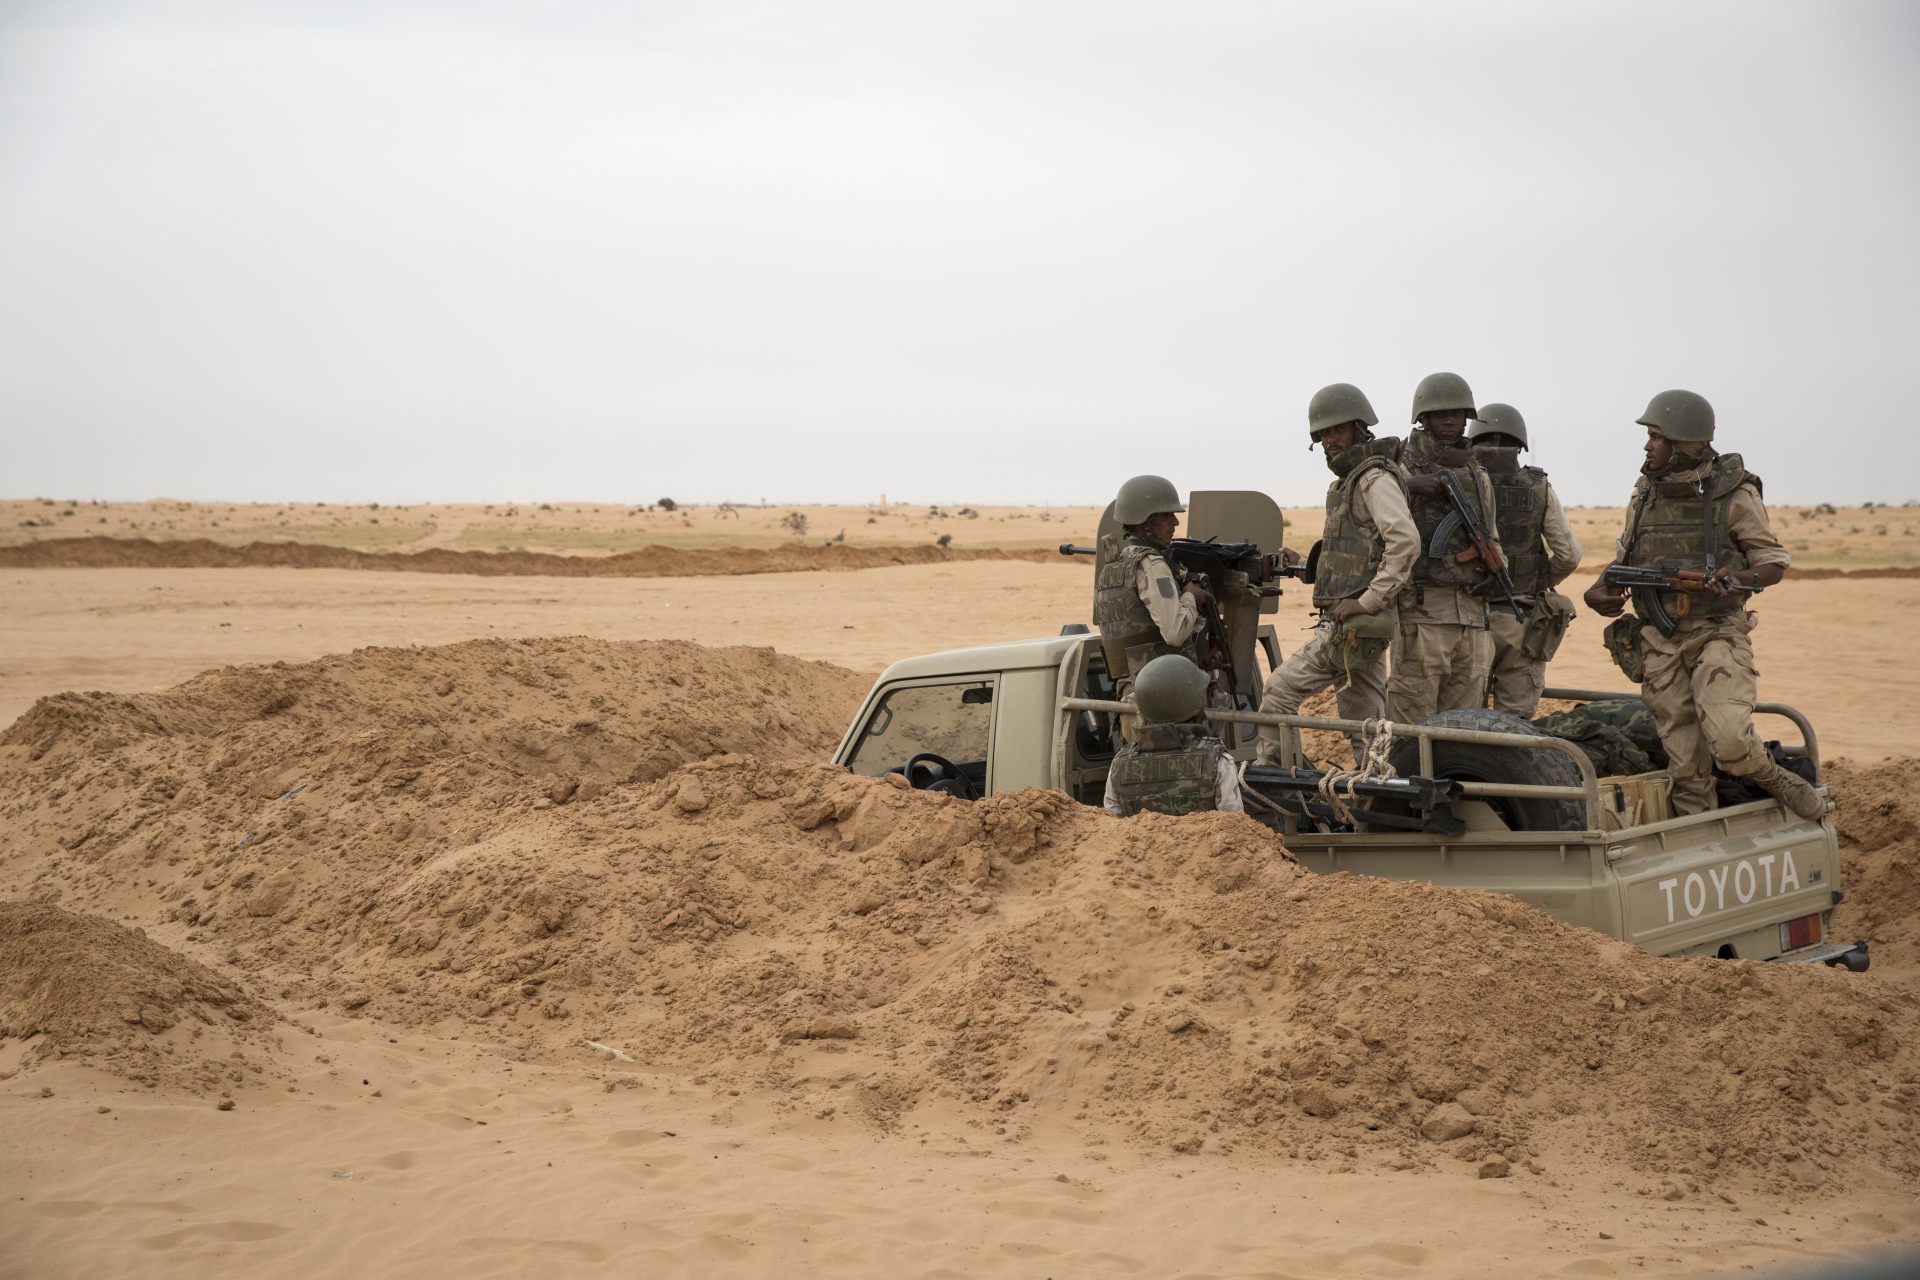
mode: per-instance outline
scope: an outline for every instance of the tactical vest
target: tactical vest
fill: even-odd
[[[1362,477],[1372,471],[1393,467],[1389,458],[1380,452],[1362,456],[1355,465],[1329,487],[1319,560],[1315,568],[1312,602],[1317,609],[1330,609],[1342,600],[1362,594],[1372,581],[1384,555],[1384,541],[1375,530],[1371,532],[1359,523],[1352,510],[1352,498]]]
[[[1408,493],[1409,506],[1421,540],[1410,579],[1413,586],[1436,584],[1467,588],[1479,584],[1486,576],[1478,559],[1462,562],[1455,557],[1473,546],[1464,526],[1447,541],[1440,558],[1429,554],[1434,533],[1455,508],[1445,496],[1431,497]],[[1465,444],[1444,449],[1425,428],[1415,428],[1407,438],[1399,460],[1411,477],[1448,471],[1455,473],[1468,497],[1479,506],[1483,521],[1497,520],[1497,513],[1485,510],[1485,496],[1479,479],[1486,473]]]
[[[1111,765],[1112,790],[1127,817],[1146,809],[1168,815],[1215,810],[1218,803],[1218,767],[1226,752],[1225,745],[1201,726],[1188,724],[1140,725],[1136,742],[1121,746]]]
[[[1697,480],[1652,479],[1643,475],[1636,484],[1631,511],[1632,531],[1622,563],[1636,567],[1660,567],[1718,571],[1748,568],[1748,560],[1734,543],[1727,529],[1733,497],[1744,482],[1760,487],[1759,478],[1746,471],[1738,453],[1716,456],[1708,473]],[[1746,593],[1717,595],[1710,592],[1688,593],[1662,591],[1661,602],[1673,617],[1710,617],[1742,612],[1750,606]]]
[[[1182,646],[1167,645],[1136,587],[1137,568],[1148,555],[1164,556],[1164,550],[1145,538],[1129,537],[1102,567],[1096,580],[1093,616],[1100,633],[1108,670],[1114,679],[1129,678],[1154,657],[1179,653],[1200,664],[1197,637],[1190,637]]]
[[[1517,449],[1485,447],[1474,450],[1488,474],[1495,494],[1497,532],[1508,561],[1516,597],[1529,597],[1550,587],[1549,557],[1544,544],[1544,524],[1547,512],[1549,486],[1546,473],[1538,467],[1519,465]]]

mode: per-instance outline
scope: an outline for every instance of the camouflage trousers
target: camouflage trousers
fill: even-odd
[[[1303,645],[1267,678],[1259,710],[1268,714],[1297,714],[1306,699],[1328,688],[1335,689],[1339,716],[1359,721],[1383,715],[1386,690],[1384,653],[1367,666],[1354,668],[1350,678],[1328,645],[1332,621],[1323,619]],[[1258,762],[1275,763],[1287,758],[1300,761],[1299,731],[1262,725],[1259,729]],[[1356,736],[1349,735],[1358,763],[1360,746]]]
[[[1503,608],[1493,608],[1489,610],[1492,652],[1488,686],[1493,709],[1530,720],[1534,717],[1544,686],[1546,662],[1526,657],[1520,646],[1528,624]]]
[[[1706,812],[1716,807],[1714,767],[1736,778],[1764,770],[1770,759],[1753,727],[1752,712],[1757,690],[1757,676],[1749,634],[1755,624],[1754,614],[1734,614],[1687,626],[1669,639],[1650,626],[1641,632],[1645,663],[1642,697],[1657,727],[1673,779],[1672,802],[1675,816]]]
[[[1409,621],[1404,614],[1391,648],[1391,671],[1386,690],[1386,717],[1397,723],[1417,723],[1441,710],[1484,707],[1493,644],[1488,629],[1463,624]]]

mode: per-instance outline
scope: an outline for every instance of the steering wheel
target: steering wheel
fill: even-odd
[[[962,799],[977,799],[972,783],[956,764],[942,756],[931,752],[919,752],[910,757],[902,767],[902,771],[912,789],[949,794]]]

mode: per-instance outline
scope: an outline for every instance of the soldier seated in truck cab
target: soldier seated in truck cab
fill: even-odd
[[[1132,693],[1141,718],[1134,741],[1120,747],[1109,770],[1104,807],[1117,816],[1130,816],[1145,809],[1174,815],[1207,810],[1241,811],[1243,807],[1236,764],[1222,741],[1212,735],[1201,716],[1208,699],[1209,679],[1190,659],[1178,654],[1156,657],[1139,670]]]

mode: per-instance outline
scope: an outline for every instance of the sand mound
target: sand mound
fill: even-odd
[[[841,544],[710,549],[655,547],[604,555],[564,555],[548,553],[432,550],[380,552],[293,542],[253,542],[234,547],[205,539],[157,540],[93,536],[55,539],[0,548],[0,568],[195,568],[284,567],[469,574],[490,576],[625,577],[692,577],[816,571],[843,571],[903,565],[922,565],[984,559],[1066,563],[1057,552],[1037,549],[945,548],[936,546],[854,547]]]
[[[1920,973],[1920,801],[1915,798],[1920,783],[1920,760],[1909,758],[1862,766],[1841,759],[1827,765],[1827,778],[1837,793],[1836,827],[1842,840],[1843,880],[1848,897],[1835,914],[1835,928],[1841,937],[1866,937],[1872,945],[1875,970],[1909,976]]]
[[[0,764],[12,759],[43,768],[94,759],[140,742],[216,750],[213,774],[238,769],[267,792],[279,794],[263,769],[313,772],[323,756],[391,764],[482,756],[490,766],[526,777],[625,781],[657,776],[688,759],[749,747],[771,756],[825,754],[837,741],[869,681],[841,668],[783,657],[766,648],[710,649],[684,642],[612,642],[566,638],[474,641],[434,648],[364,649],[307,663],[223,668],[159,694],[67,693],[44,698],[0,735]]]
[[[142,1083],[222,1092],[265,1076],[268,1055],[260,1042],[276,1015],[236,985],[197,962],[148,939],[143,932],[39,903],[0,902],[0,1041],[28,1042],[21,1065],[30,1066],[49,1057],[73,1057]]]
[[[1595,1159],[1634,1168],[1650,1192],[1682,1194],[1734,1174],[1814,1184],[1864,1162],[1916,1177],[1916,1000],[1902,989],[1834,971],[1655,959],[1497,896],[1301,872],[1264,828],[1233,814],[1117,821],[1051,792],[1020,792],[969,805],[813,763],[724,754],[660,775],[653,755],[612,786],[611,754],[573,741],[641,743],[654,730],[608,700],[593,734],[563,719],[613,687],[648,708],[682,692],[705,727],[673,751],[764,735],[755,720],[858,686],[847,674],[757,651],[548,641],[363,652],[302,667],[223,671],[152,698],[53,698],[7,732],[0,771],[9,870],[43,894],[129,913],[224,957],[288,1002],[495,1038],[529,1054],[594,1059],[587,1041],[616,1046],[643,1065],[771,1092],[803,1115],[845,1114],[886,1130],[952,1107],[989,1130],[1078,1129],[1085,1138],[1191,1150],[1249,1147],[1345,1166],[1419,1166],[1443,1157],[1516,1164]],[[796,755],[823,753],[845,705],[777,728]],[[588,761],[595,781],[560,793]],[[535,721],[557,737],[526,748]]]
[[[221,669],[166,692],[146,695],[65,694],[43,699],[0,736],[0,872],[44,895],[111,914],[128,884],[153,875],[163,920],[199,924],[217,895],[243,893],[242,910],[271,922],[348,866],[370,893],[397,865],[478,840],[530,810],[592,798],[613,785],[656,777],[684,761],[750,746],[768,755],[825,756],[837,740],[867,682],[847,671],[751,648],[711,649],[680,642],[566,640],[473,641],[439,648],[369,649],[305,664]]]

